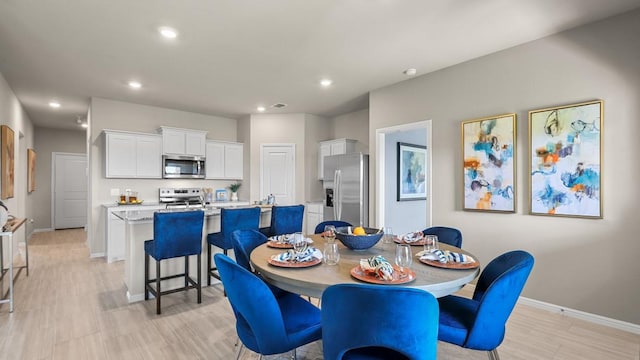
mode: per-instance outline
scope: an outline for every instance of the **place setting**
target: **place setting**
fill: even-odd
[[[302,233],[298,232],[299,233],[286,234],[269,237],[267,242],[267,246],[272,248],[289,249],[293,249],[295,245],[293,245],[297,238],[295,237],[302,237],[306,241],[307,245],[313,244],[313,239],[305,237]]]
[[[412,264],[412,253],[410,247],[406,245],[398,245],[396,250],[395,265],[390,264],[383,256],[379,255],[364,259],[360,259],[360,264],[350,270],[351,277],[368,283],[379,284],[388,284],[390,285],[403,284],[416,280],[416,273],[408,267]]]
[[[393,241],[398,244],[407,244],[413,246],[423,246],[425,243],[425,235],[420,231],[411,232],[397,236],[393,237]]]
[[[471,256],[460,252],[456,252],[448,250],[443,250],[439,249],[437,235],[426,235],[424,238],[424,250],[417,253],[416,255],[421,263],[436,267],[450,269],[471,269],[476,268],[481,264]]]
[[[269,264],[277,267],[292,268],[302,268],[311,267],[322,263],[323,259],[323,253],[318,249],[310,245],[300,232],[299,236],[294,236],[291,242],[291,249],[281,253],[273,255],[267,260]]]

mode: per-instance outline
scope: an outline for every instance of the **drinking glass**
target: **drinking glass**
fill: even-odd
[[[410,245],[406,244],[397,244],[396,249],[395,264],[400,267],[400,272],[403,273],[405,267],[411,266],[412,262],[412,253]]]
[[[324,237],[328,244],[329,243],[334,243],[336,238],[335,233],[336,230],[334,225],[326,225],[324,228]]]
[[[306,240],[304,236],[301,232],[296,232],[295,234],[294,232],[293,246],[294,250],[296,253],[300,253],[304,252],[307,248],[308,245]]]
[[[383,236],[383,244],[391,244],[393,241],[393,232],[391,227],[384,227],[383,230],[384,235]]]
[[[324,253],[323,251],[324,260],[325,264],[330,265],[337,265],[340,259],[340,255],[337,243],[333,242],[334,243],[326,243],[324,247]]]
[[[429,253],[439,248],[438,245],[438,239],[437,235],[425,235],[424,249],[425,253]]]

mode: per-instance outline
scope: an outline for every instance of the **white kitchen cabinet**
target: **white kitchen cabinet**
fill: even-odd
[[[161,178],[162,174],[162,138],[158,135],[123,132],[109,130],[105,130],[105,150],[106,178]]]
[[[207,179],[226,179],[241,180],[243,177],[243,152],[244,144],[240,143],[230,143],[214,141],[207,141],[206,146],[206,164],[205,166]]]
[[[205,156],[206,150],[206,136],[207,132],[205,131],[167,127],[162,126],[161,129],[162,136],[163,154],[176,155],[184,155]]]
[[[338,139],[320,142],[319,146],[318,157],[318,179],[322,181],[324,173],[323,169],[324,163],[324,157],[333,155],[346,154],[355,152],[356,148],[357,140],[342,138]]]
[[[306,233],[311,235],[314,231],[316,226],[323,221],[323,202],[312,202],[307,204],[306,208],[307,210]]]

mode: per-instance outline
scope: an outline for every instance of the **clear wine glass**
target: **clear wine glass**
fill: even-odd
[[[412,262],[412,253],[410,245],[406,244],[398,244],[396,247],[395,264],[400,267],[401,274],[405,273],[403,268],[411,266]]]
[[[336,230],[334,225],[326,225],[324,228],[324,237],[328,244],[329,243],[334,243],[335,241],[336,236],[335,234]]]
[[[308,245],[306,240],[303,234],[299,232],[298,232],[294,234],[293,247],[295,252],[297,253],[301,253],[305,251],[307,249]]]

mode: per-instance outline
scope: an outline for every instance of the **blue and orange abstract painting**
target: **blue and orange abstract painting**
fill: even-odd
[[[515,140],[516,114],[507,114],[498,116],[466,121],[462,122],[464,182],[464,210],[483,210],[509,212],[515,212]]]
[[[601,136],[603,116],[603,101],[594,101],[584,103],[533,111],[529,111],[530,155],[530,169],[531,173],[530,190],[530,212],[534,214],[602,218],[601,180],[602,140]]]

